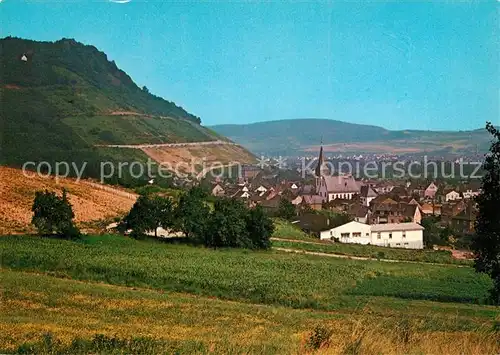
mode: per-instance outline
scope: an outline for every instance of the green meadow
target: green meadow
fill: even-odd
[[[494,330],[500,319],[498,309],[486,304],[490,279],[468,267],[339,259],[309,255],[224,249],[215,250],[153,240],[138,241],[121,236],[107,235],[103,236],[87,236],[80,243],[32,236],[6,236],[0,238],[2,305],[0,350],[11,351],[36,348],[36,353],[92,351],[100,351],[103,341],[92,343],[93,338],[100,334],[121,339],[140,339],[124,343],[122,352],[130,351],[130,346],[151,346],[152,352],[169,353],[302,353],[310,351],[308,342],[315,327],[319,326],[334,331],[331,341],[319,350],[328,353],[341,353],[355,346],[362,353],[423,353],[436,352],[438,348],[469,353],[498,351],[498,334]]]

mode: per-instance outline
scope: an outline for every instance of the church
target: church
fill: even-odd
[[[333,175],[333,169],[329,169],[323,155],[323,147],[321,146],[317,165],[315,170],[316,188],[316,192],[323,200],[323,202],[329,202],[336,199],[340,199],[351,200],[355,195],[360,193],[360,186],[352,175]]]

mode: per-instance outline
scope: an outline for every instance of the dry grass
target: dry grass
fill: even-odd
[[[0,166],[0,234],[31,232],[30,222],[32,215],[31,208],[36,191],[46,189],[61,193],[63,188],[67,189],[69,198],[74,210],[76,223],[107,219],[122,214],[129,210],[133,204],[135,200],[109,191],[104,191],[88,184],[84,181],[77,182],[75,179],[61,178],[57,180],[53,177],[44,178],[32,173],[27,176],[23,175],[22,170]]]
[[[388,314],[385,318],[368,306],[352,313],[314,311],[250,304],[182,294],[82,282],[26,273],[3,270],[0,274],[1,279],[2,301],[0,307],[0,349],[11,350],[22,343],[38,340],[41,334],[49,332],[68,345],[76,337],[89,339],[97,333],[124,338],[142,336],[169,341],[199,341],[216,353],[233,353],[237,350],[244,353],[271,353],[290,354],[307,353],[330,354],[498,354],[500,350],[499,335],[492,332],[490,322],[474,331],[430,329],[422,323],[421,318],[408,316],[403,313]],[[310,349],[307,344],[313,328],[318,324],[334,331],[328,344],[317,351]]]

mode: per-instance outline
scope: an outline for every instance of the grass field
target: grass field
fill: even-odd
[[[76,338],[91,339],[96,333],[124,338],[145,337],[163,341],[159,346],[171,353],[177,348],[180,353],[205,352],[228,353],[300,353],[306,351],[306,342],[313,328],[318,324],[335,331],[326,353],[341,353],[357,345],[361,353],[437,353],[494,353],[500,350],[493,327],[500,319],[497,307],[482,305],[492,281],[466,267],[345,260],[270,252],[253,252],[242,250],[214,250],[150,241],[134,241],[123,236],[89,236],[79,243],[34,237],[6,236],[0,238],[2,305],[0,317],[1,330],[0,349],[11,350],[24,343],[36,341],[47,331],[68,345]],[[411,333],[411,340],[401,340],[401,334]]]
[[[287,221],[279,218],[275,218],[274,221],[275,231],[274,229],[273,237],[278,238],[298,240],[309,241],[318,241],[318,239],[312,236],[307,234],[301,230],[298,226],[294,225]]]

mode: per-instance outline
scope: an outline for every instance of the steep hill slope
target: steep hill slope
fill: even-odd
[[[63,188],[67,189],[69,199],[75,213],[75,220],[83,227],[82,223],[119,216],[129,211],[136,199],[136,195],[125,190],[113,188],[88,181],[82,181],[78,182],[74,179],[66,178],[55,179],[38,176],[34,174],[24,175],[20,169],[0,167],[0,234],[28,232],[32,231],[30,224],[32,215],[31,208],[35,195],[35,191],[47,189],[61,193]]]
[[[119,69],[113,61],[109,61],[104,53],[91,46],[82,44],[70,39],[64,39],[54,42],[39,42],[8,37],[0,40],[1,61],[0,66],[0,164],[18,166],[27,161],[46,161],[53,164],[57,161],[67,161],[79,164],[85,161],[89,164],[83,176],[98,177],[100,173],[99,166],[102,161],[116,162],[124,160],[145,162],[148,156],[140,150],[120,150],[101,146],[113,144],[145,144],[212,141],[226,139],[201,125],[201,119],[173,103],[153,95],[146,88],[140,89],[126,73]],[[131,181],[125,175],[115,181]]]
[[[321,139],[327,151],[361,153],[384,153],[388,152],[411,153],[425,152],[430,153],[461,153],[487,150],[490,138],[486,130],[482,129],[470,131],[431,131],[415,130],[393,131],[376,126],[356,124],[333,120],[321,119],[295,119],[264,122],[242,125],[218,125],[211,128],[256,153],[279,154],[296,154],[311,150],[316,151]]]

